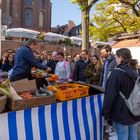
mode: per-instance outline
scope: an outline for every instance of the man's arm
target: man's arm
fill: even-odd
[[[26,51],[25,55],[24,53],[25,57],[24,55],[25,59],[29,62],[29,65],[30,63],[32,67],[34,67],[44,70],[48,69],[47,68],[47,67],[38,62],[33,54],[33,52],[31,51]]]

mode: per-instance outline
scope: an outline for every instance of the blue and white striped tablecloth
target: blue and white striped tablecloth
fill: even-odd
[[[38,107],[19,111],[0,114],[0,140],[102,140],[102,113],[101,115],[103,97],[102,95],[98,95],[96,96],[91,96],[65,102],[43,106]]]

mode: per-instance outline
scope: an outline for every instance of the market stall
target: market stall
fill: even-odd
[[[102,140],[102,105],[103,97],[102,90],[98,87],[90,85],[84,83],[74,82],[61,82],[57,83],[58,77],[57,75],[51,75],[47,79],[52,84],[44,88],[37,89],[35,80],[29,80],[25,79],[16,81],[11,83],[9,80],[5,80],[4,82],[0,83],[0,92],[4,92],[7,97],[7,103],[6,110],[0,114],[0,140],[91,140],[89,139],[96,140]],[[35,77],[43,75],[39,72],[40,73],[34,73]],[[45,76],[47,75],[43,73]]]
[[[89,139],[96,140],[102,140],[102,117],[101,113],[102,107],[102,102],[103,96],[101,95],[97,95],[93,96],[85,97],[81,98],[72,100],[59,103],[57,103],[45,106],[41,106],[34,108],[22,110],[14,112],[11,112],[0,114],[0,140],[91,140]]]
[[[6,37],[13,37],[26,38],[35,38],[40,32],[37,31],[24,28],[9,28],[11,29],[7,29],[6,33]]]

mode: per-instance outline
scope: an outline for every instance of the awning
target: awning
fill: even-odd
[[[28,29],[22,28],[9,28],[11,29],[7,29],[6,34],[7,37],[13,37],[26,38],[34,38],[38,35],[37,34],[41,33],[40,32]]]
[[[54,41],[56,41],[63,40],[70,37],[66,36],[54,33],[50,32],[49,32],[45,34],[45,41],[51,41],[49,42]]]

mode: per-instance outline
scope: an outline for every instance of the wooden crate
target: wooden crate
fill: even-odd
[[[32,93],[33,97],[29,99],[13,100],[11,100],[9,99],[7,104],[10,109],[14,111],[23,109],[28,108],[37,107],[37,106],[50,104],[56,102],[56,99],[54,95],[42,96],[38,96],[40,97],[35,96],[34,92],[37,90],[36,83],[36,81],[35,80],[21,79],[23,80],[16,81],[11,83],[14,88],[18,94],[23,93],[21,92],[26,92],[30,91]]]
[[[7,104],[10,110],[15,111],[24,109],[29,108],[36,107],[42,105],[47,105],[53,103],[57,102],[56,101],[56,99],[54,95],[49,95],[51,96],[45,96],[37,97],[35,96],[29,99],[14,100],[10,100],[9,98]]]
[[[0,95],[0,113],[5,110],[6,103],[7,99],[7,96],[5,95]]]

